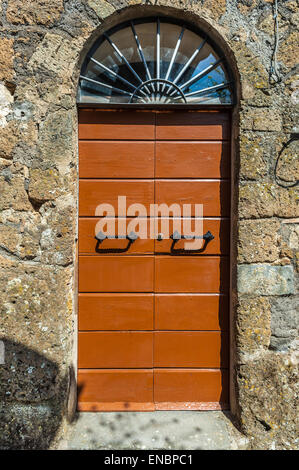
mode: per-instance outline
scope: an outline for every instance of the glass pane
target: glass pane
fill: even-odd
[[[138,20],[135,24],[127,23],[116,31],[107,34],[108,38],[103,36],[97,48],[86,59],[80,81],[80,88],[78,96],[80,102],[111,103],[172,103],[186,102],[191,103],[226,104],[231,102],[231,89],[228,85],[229,80],[224,61],[217,63],[219,57],[210,44],[202,36],[191,31],[179,24],[169,23],[163,17],[160,23],[160,75],[157,79],[157,20],[143,21]]]

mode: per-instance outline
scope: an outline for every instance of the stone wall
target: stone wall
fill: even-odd
[[[298,205],[296,201],[297,187],[286,189],[276,184],[273,171],[278,152],[296,130],[299,78],[296,62],[298,55],[298,9],[296,0],[278,1],[280,39],[278,53],[281,80],[278,84],[269,79],[275,38],[272,0],[47,0],[1,0],[0,60],[0,256],[1,270],[0,293],[1,337],[5,347],[5,363],[0,366],[1,421],[5,424],[0,437],[2,448],[53,448],[67,426],[67,419],[73,404],[68,399],[72,394],[76,330],[76,235],[77,199],[77,126],[76,93],[80,65],[93,40],[105,29],[130,17],[162,13],[184,18],[197,24],[221,44],[235,72],[240,104],[236,109],[234,130],[235,152],[233,254],[232,359],[232,409],[236,424],[248,438],[248,448],[296,448],[295,424],[298,357],[295,350],[298,331],[298,305],[296,310],[296,275],[298,271]],[[277,171],[281,181],[295,181],[298,175],[294,140],[281,156]]]

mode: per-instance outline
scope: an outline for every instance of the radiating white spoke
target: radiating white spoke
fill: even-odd
[[[130,96],[130,98],[133,94],[133,93],[123,90],[111,85],[98,81],[82,75],[81,74],[79,78],[82,80],[85,80],[92,83],[105,87],[112,90],[112,91],[116,91],[122,94],[125,94]],[[140,99],[144,99],[138,95],[135,95]]]
[[[117,54],[123,61],[139,82],[140,83],[142,83],[142,79],[140,77],[137,73],[129,63],[126,58],[118,48],[109,37],[108,35],[104,33],[105,38],[107,39],[109,43],[113,48]]]
[[[160,20],[158,17],[157,22],[157,29],[156,48],[156,78],[159,79],[160,77]],[[157,82],[157,92],[159,92],[159,82]]]
[[[114,91],[114,90],[119,92],[123,94],[126,94],[132,96],[132,93],[126,91],[104,83],[90,78],[82,75],[80,75],[80,79],[82,79],[95,84],[105,87]]]
[[[145,69],[147,80],[151,80],[152,79],[146,60],[137,34],[136,31],[133,21],[131,21],[131,27],[136,43],[138,52],[141,59],[145,68]],[[148,88],[147,87],[146,90],[149,94],[150,92]]]
[[[143,52],[139,39],[137,35],[133,21],[131,21],[131,26],[132,30],[136,43],[138,52],[141,59],[144,65],[146,73],[147,80],[151,80],[152,78],[144,56]]]
[[[186,86],[190,85],[195,82],[202,78],[206,75],[211,71],[215,69],[223,59],[221,58],[216,61],[216,62],[212,64],[202,71],[200,72],[182,85],[180,87],[182,91]]]
[[[133,88],[135,91],[137,87],[118,74],[103,64],[92,57],[90,57],[90,60],[94,63],[100,67],[108,73],[122,81],[124,83],[131,88]]]
[[[167,72],[165,78],[165,80],[168,80],[172,70],[173,64],[177,54],[179,48],[182,40],[185,29],[184,26],[181,31],[171,59]],[[162,92],[164,91],[165,85],[165,83],[162,88]]]
[[[175,26],[176,21],[167,22],[167,18],[156,18],[141,20],[129,21],[119,28],[113,29],[103,35],[98,44],[93,47],[91,52],[84,63],[80,77],[82,91],[79,95],[81,103],[87,95],[83,90],[85,81],[95,85],[89,88],[89,94],[98,95],[97,102],[117,102],[117,95],[123,95],[122,101],[126,103],[141,103],[147,105],[156,104],[201,103],[230,103],[232,91],[226,71],[226,66],[222,57],[197,73],[203,65],[200,52],[204,49],[203,57],[207,57],[211,53],[204,48],[208,42],[206,38],[200,39],[195,49],[191,50],[191,54],[186,56],[185,63],[181,64],[179,51],[183,52],[184,56],[188,53],[183,45],[190,30],[183,24]],[[144,31],[135,25],[148,23],[156,29],[153,35],[152,41],[143,37]],[[118,66],[110,64],[103,59],[112,51],[113,57],[117,57]],[[207,86],[203,78],[216,69],[212,76],[214,85]],[[122,40],[124,32],[122,28],[128,31],[126,40]],[[165,47],[168,51],[166,57],[162,56]],[[228,90],[222,94],[216,92],[224,89]],[[115,87],[112,83],[118,84],[124,88]],[[107,45],[112,48],[110,52],[106,50]],[[161,41],[161,30],[163,34],[163,45]],[[221,74],[216,73],[221,69]]]
[[[206,39],[204,39],[199,46],[194,52],[190,58],[182,69],[177,76],[173,81],[174,84],[175,82],[175,85],[192,63],[203,47],[206,43]]]
[[[209,87],[185,94],[186,99],[187,98],[196,95],[209,93],[209,92],[227,88],[230,84],[229,82],[227,83],[223,83]],[[172,98],[177,101],[178,97],[177,97]]]

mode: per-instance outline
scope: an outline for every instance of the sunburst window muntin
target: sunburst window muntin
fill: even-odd
[[[162,17],[156,17],[129,21],[114,28],[103,34],[95,43],[87,55],[81,70],[78,97],[78,102],[84,104],[131,104],[154,105],[185,104],[222,105],[233,104],[233,85],[229,68],[223,55],[213,43],[203,34],[180,22]]]

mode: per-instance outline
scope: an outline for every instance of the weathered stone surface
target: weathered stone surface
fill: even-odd
[[[247,220],[240,221],[239,228],[238,253],[238,261],[241,263],[252,263],[273,262],[279,258],[279,236],[278,231],[280,227],[280,223],[276,220],[269,219],[271,220]]]
[[[270,326],[271,316],[269,299],[266,297],[259,297],[249,298],[245,297],[240,299],[238,306],[238,311],[236,328],[238,333],[237,346],[238,361],[244,363],[248,355],[253,354],[258,350],[269,348],[271,331]]]
[[[2,425],[2,431],[0,437],[0,449],[9,450],[27,450],[48,449],[55,439],[56,434],[61,422],[61,405],[59,406],[58,401],[45,404],[38,405],[32,404],[9,404],[1,405],[0,410],[0,418]]]
[[[243,409],[242,420],[242,429],[251,439],[251,449],[298,449],[297,429],[297,408],[296,397],[298,393],[298,354],[293,350],[289,355],[270,352],[262,354],[249,360],[238,368],[237,378],[240,392],[239,398],[240,404]]]
[[[238,289],[240,293],[243,293],[255,295],[284,295],[293,294],[295,290],[294,283],[294,274],[292,266],[274,266],[263,264],[253,264],[249,265],[238,265]]]
[[[278,56],[278,60],[282,61],[286,66],[290,68],[295,67],[298,62],[299,50],[299,35],[298,30],[290,34],[286,39],[286,40],[281,43],[279,50]]]
[[[270,345],[271,349],[282,351],[287,350],[291,345],[294,339],[298,338],[299,316],[299,301],[298,297],[292,296],[290,297],[273,299],[271,306],[271,338]]]
[[[13,101],[13,97],[8,89],[4,84],[0,83],[0,129],[6,127],[7,125],[7,118],[11,110],[12,105]]]
[[[14,24],[40,24],[49,26],[56,22],[60,17],[63,10],[63,0],[36,0],[33,2],[30,0],[9,0],[6,13],[8,21]]]
[[[48,72],[64,78],[64,80],[71,77],[72,72],[74,65],[79,53],[79,49],[73,41],[67,39],[62,35],[47,33],[42,41],[36,49],[29,62],[28,65],[32,72]],[[46,56],[47,60],[44,60]]]
[[[217,19],[220,17],[225,13],[226,9],[226,0],[204,0],[203,7],[209,9],[212,13],[213,17]]]
[[[246,81],[251,84],[254,88],[261,89],[268,88],[268,77],[267,72],[265,68],[258,58],[246,45],[238,41],[234,51],[238,62],[238,66],[242,77],[246,77]]]
[[[29,212],[26,222],[24,217],[18,213],[19,216],[14,217],[14,221],[4,225],[0,225],[0,247],[9,253],[21,259],[33,259],[39,257],[40,252],[39,243],[40,234],[38,226],[31,220],[27,220],[30,218]],[[34,213],[32,218],[34,220]]]
[[[248,219],[253,218],[271,217],[275,216],[282,217],[295,217],[299,215],[298,192],[296,188],[292,188],[288,189],[282,188],[275,184],[267,183],[248,183],[240,184],[239,195],[239,217]]]
[[[15,164],[16,165],[7,166],[0,170],[0,210],[11,209],[22,211],[31,210],[32,208],[27,193],[25,189],[25,182],[24,171],[21,165]]]
[[[51,210],[45,210],[43,217],[43,226],[41,234],[40,245],[42,250],[41,259],[43,263],[53,264],[63,266],[70,264],[73,260],[73,236],[75,229],[74,219],[75,221],[74,207],[70,206],[63,207],[61,208],[56,206]]]
[[[287,184],[294,183],[298,180],[299,176],[299,141],[297,140],[292,141],[288,146],[284,148],[285,140],[283,142],[281,141],[276,143],[276,149],[277,153],[281,153],[278,164],[277,169],[277,177],[283,182]]]
[[[67,362],[71,338],[71,294],[65,296],[72,274],[71,269],[57,266],[47,266],[34,262],[21,262],[4,256],[0,256],[1,278],[0,296],[1,314],[1,320],[0,335],[7,341],[11,341],[36,352],[40,352],[50,360],[56,362],[60,367]],[[21,373],[16,377],[13,384],[7,386],[17,387],[28,375],[25,368],[26,364],[19,364],[26,376]],[[10,360],[18,362],[17,357],[12,355]],[[17,364],[9,363],[6,367]],[[48,378],[52,381],[53,377]]]
[[[54,166],[59,170],[60,174],[64,174],[70,171],[70,167],[73,157],[73,122],[74,120],[71,112],[65,111],[59,111],[48,114],[45,120],[42,124],[39,135],[38,144],[39,152],[38,159],[32,164],[35,166],[46,169]],[[64,128],[61,127],[61,122],[64,122]]]
[[[240,178],[242,179],[255,180],[264,178],[267,174],[268,170],[268,158],[267,151],[269,146],[263,137],[254,133],[242,132],[240,139],[240,151],[242,154],[242,158],[240,164]]]
[[[63,190],[63,184],[57,170],[53,169],[43,170],[37,168],[35,169],[31,169],[29,173],[28,194],[31,201],[38,204],[46,201],[53,200],[60,195]]]
[[[9,81],[13,79],[14,75],[13,65],[14,55],[13,47],[14,41],[10,38],[1,37],[0,40],[0,80]]]
[[[115,7],[106,0],[88,0],[88,5],[96,12],[99,17],[103,19],[115,12]]]
[[[9,159],[12,158],[12,152],[14,148],[18,141],[18,136],[17,136],[15,131],[16,127],[14,123],[15,122],[10,121],[6,126],[2,128],[0,126],[0,140],[1,144],[0,147],[0,158],[5,158]]]
[[[277,109],[259,108],[250,108],[242,112],[240,120],[240,124],[242,128],[246,130],[265,131],[280,131],[282,127],[282,119],[280,114]]]

